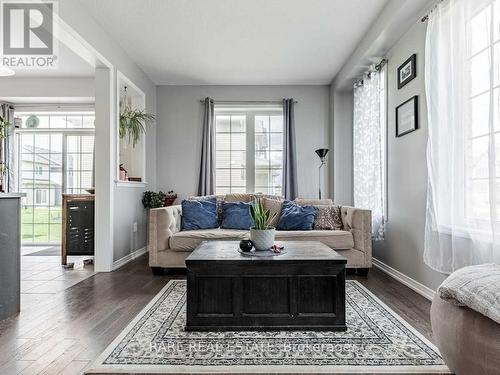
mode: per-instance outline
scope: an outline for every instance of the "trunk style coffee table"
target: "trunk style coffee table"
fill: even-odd
[[[289,241],[279,242],[286,248],[286,254],[270,257],[258,257],[239,254],[239,241],[208,241],[199,245],[186,260],[187,270],[187,320],[185,329],[191,331],[260,330],[345,330],[345,267],[347,260],[329,247],[317,241]]]

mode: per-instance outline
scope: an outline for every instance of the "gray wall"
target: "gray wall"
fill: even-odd
[[[319,159],[314,152],[315,149],[329,146],[329,86],[323,86],[158,86],[157,94],[157,188],[163,190],[175,190],[182,198],[196,193],[199,169],[201,139],[202,135],[201,126],[203,106],[199,101],[207,96],[221,100],[279,100],[286,97],[292,97],[299,102],[295,108],[299,195],[303,197],[316,197],[318,188],[318,171]],[[329,196],[329,173],[325,169],[324,182],[324,195]]]
[[[353,159],[352,155],[353,129],[352,125],[353,117],[353,91],[335,91],[331,86],[331,99],[332,105],[331,120],[335,125],[331,131],[331,141],[334,157],[333,163],[330,163],[330,175],[332,180],[330,183],[333,188],[331,192],[334,198],[335,203],[345,205],[353,205]]]
[[[385,242],[375,245],[374,252],[374,257],[410,277],[431,288],[435,289],[446,276],[432,270],[423,263],[424,233],[426,206],[427,172],[426,161],[426,148],[428,131],[424,81],[424,55],[426,24],[418,21],[411,28],[387,54],[388,61],[388,171],[388,219]],[[416,131],[399,138],[395,138],[395,108],[400,104],[415,95],[419,97],[419,122],[420,128]],[[397,67],[413,54],[417,53],[417,77],[401,89],[397,90]]]

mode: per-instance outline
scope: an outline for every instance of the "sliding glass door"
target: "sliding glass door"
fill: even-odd
[[[71,116],[58,114],[52,115],[37,116],[39,125],[46,120],[49,126],[31,129],[25,125],[33,121],[33,115],[20,116],[23,126],[18,131],[17,138],[18,162],[18,178],[19,190],[27,195],[22,199],[22,241],[26,244],[57,244],[61,242],[62,193],[76,194],[85,193],[87,189],[92,188],[94,137],[94,129],[62,128],[69,120],[82,125],[82,117],[91,117],[93,126],[93,114],[83,115],[70,114]],[[57,128],[50,128],[51,123],[56,124]]]

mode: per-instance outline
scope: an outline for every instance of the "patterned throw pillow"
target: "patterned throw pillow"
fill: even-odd
[[[270,212],[270,217],[272,217],[276,212],[276,215],[273,220],[270,221],[270,225],[276,228],[278,224],[281,214],[283,202],[282,200],[274,198],[266,198],[265,196],[262,200],[264,207],[265,210],[269,210]]]
[[[341,214],[341,206],[337,205],[335,206],[315,206],[318,210],[315,219],[314,225],[314,229],[321,230],[342,230],[343,226]]]

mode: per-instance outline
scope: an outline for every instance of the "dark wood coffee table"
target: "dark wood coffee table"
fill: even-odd
[[[187,270],[187,315],[186,330],[220,331],[225,330],[345,330],[345,267],[347,260],[329,247],[317,241],[292,241],[282,242],[288,253],[273,257],[255,257],[241,255],[238,251],[239,242],[235,241],[208,241],[199,245],[186,260]]]

